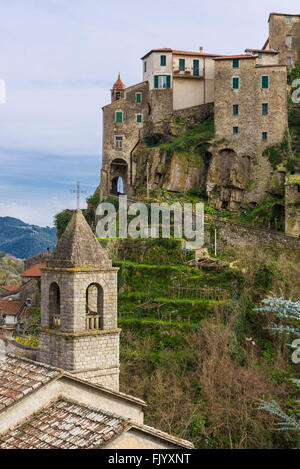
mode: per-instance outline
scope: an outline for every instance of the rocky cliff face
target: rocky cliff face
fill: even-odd
[[[206,150],[214,133],[212,114],[213,105],[209,104],[182,111],[177,111],[160,122],[149,122],[144,131],[144,137],[134,154],[134,159],[136,167],[136,176],[135,185],[136,189],[146,187],[147,169],[148,164],[149,183],[152,190],[159,187],[167,190],[177,192],[185,192],[190,189],[206,185],[209,155]]]
[[[159,122],[148,122],[144,127],[144,135],[134,153],[135,175],[135,191],[145,190],[147,178],[147,166],[150,189],[162,188],[169,191],[182,193],[194,188],[201,189],[206,192],[211,204],[218,209],[226,209],[230,211],[238,211],[244,207],[255,207],[265,197],[283,198],[284,191],[285,168],[280,166],[273,168],[269,156],[253,150],[248,152],[239,147],[235,149],[224,140],[216,140],[214,132],[213,104],[175,112]],[[249,151],[249,142],[244,143]]]

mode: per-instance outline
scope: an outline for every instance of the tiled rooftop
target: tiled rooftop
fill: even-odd
[[[26,360],[14,357],[10,355],[0,356],[0,412],[4,411],[9,406],[18,401],[31,392],[41,387],[50,381],[58,377],[61,373],[53,368]]]
[[[46,266],[45,262],[40,264],[37,264],[25,271],[20,275],[23,277],[41,277],[41,268],[45,268]]]
[[[122,431],[127,422],[120,418],[105,414],[91,407],[84,406],[65,400],[60,400],[36,414],[35,414],[24,423],[15,429],[11,430],[0,438],[0,449],[96,449]]]
[[[4,315],[15,316],[18,314],[24,304],[24,301],[20,300],[1,300],[0,303],[0,314],[4,316]]]

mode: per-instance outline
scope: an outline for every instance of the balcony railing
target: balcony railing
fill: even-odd
[[[101,327],[101,316],[99,315],[87,315],[86,318],[86,329],[91,330],[99,330]]]
[[[60,315],[53,315],[51,318],[51,324],[54,329],[59,329],[61,325],[61,319]]]

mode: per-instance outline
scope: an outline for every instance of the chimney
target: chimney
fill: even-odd
[[[200,46],[199,51],[200,49],[200,53],[203,53],[204,49],[203,46]]]

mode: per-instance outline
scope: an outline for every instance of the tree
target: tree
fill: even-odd
[[[274,326],[268,329],[281,333],[285,333],[292,336],[300,338],[300,328],[298,328],[298,324],[300,324],[300,301],[296,302],[279,298],[268,298],[263,301],[261,307],[256,311],[276,314],[277,319],[282,320],[286,323],[286,325]],[[284,430],[297,432],[300,437],[300,411],[289,415],[285,412],[284,412],[276,401],[269,402],[261,401],[260,409],[268,412],[280,418],[282,422],[278,423],[279,430],[284,431]],[[288,345],[293,349],[295,349],[294,358],[300,357],[300,341],[296,340],[292,344]],[[300,391],[300,379],[291,380],[297,387]],[[300,400],[297,401],[300,407]]]

